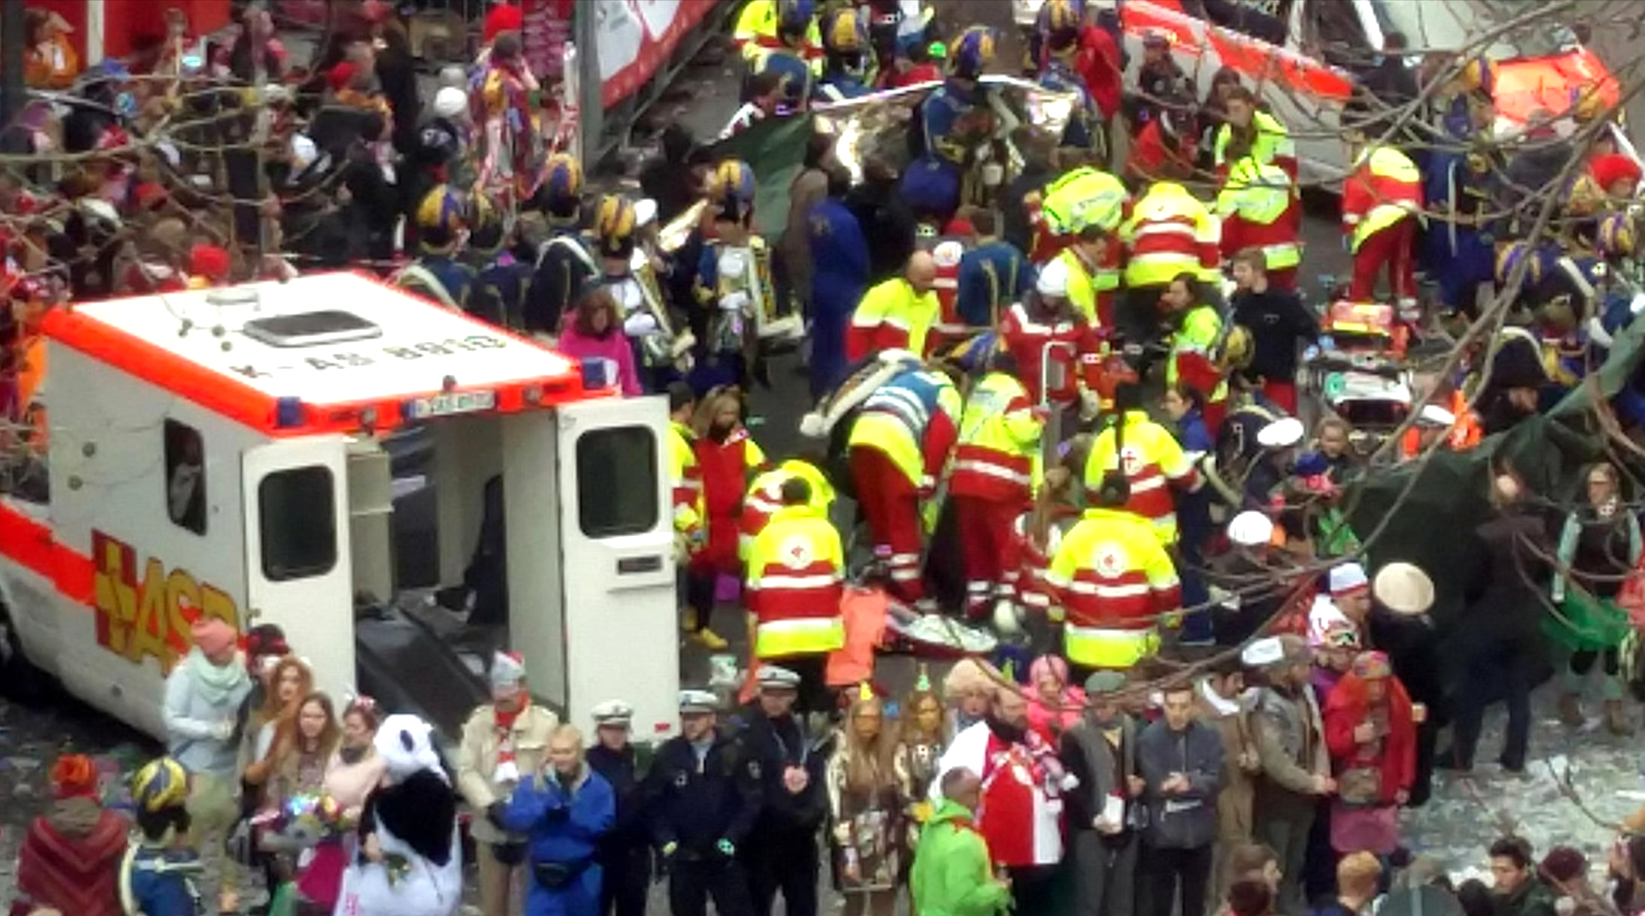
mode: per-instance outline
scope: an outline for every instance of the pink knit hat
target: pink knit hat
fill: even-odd
[[[191,629],[192,642],[207,656],[217,656],[230,649],[235,645],[237,634],[233,626],[218,618],[201,616],[193,625]]]

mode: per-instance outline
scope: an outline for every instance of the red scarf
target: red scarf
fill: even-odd
[[[513,738],[513,728],[517,719],[529,706],[529,695],[521,695],[517,708],[509,711],[494,708],[495,723],[498,735],[497,765],[507,762],[515,762],[515,750]]]

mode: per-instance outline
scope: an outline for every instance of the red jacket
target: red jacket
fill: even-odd
[[[1193,176],[1196,149],[1193,143],[1181,144],[1175,151],[1167,144],[1160,120],[1156,118],[1149,121],[1133,141],[1125,167],[1127,177],[1144,184],[1162,180],[1181,182]]]
[[[1341,208],[1344,230],[1351,233],[1354,225],[1364,219],[1378,206],[1386,204],[1406,205],[1415,211],[1423,208],[1424,196],[1420,173],[1403,153],[1384,146],[1366,157],[1344,183]],[[1404,160],[1403,165],[1409,166],[1413,180],[1403,180],[1382,167],[1381,159],[1389,154]]]
[[[123,916],[117,884],[120,862],[127,848],[128,821],[102,808],[90,798],[60,800],[53,811],[34,820],[24,836],[19,853],[16,880],[17,890],[28,898],[33,908],[53,908],[74,916]]]
[[[1094,25],[1086,25],[1080,37],[1080,48],[1075,67],[1085,82],[1088,93],[1101,110],[1105,119],[1112,118],[1119,113],[1122,102],[1122,73],[1119,50],[1108,31]]]
[[[700,568],[734,575],[741,570],[738,554],[739,518],[748,481],[760,468],[763,456],[750,447],[753,443],[746,430],[738,429],[723,443],[705,437],[697,439],[693,445],[702,477],[704,500],[707,512],[708,544],[694,559]]]
[[[1356,727],[1368,720],[1369,708],[1365,681],[1351,672],[1342,676],[1329,693],[1322,713],[1326,742],[1332,762],[1333,774],[1340,776],[1346,769],[1370,767],[1381,772],[1381,802],[1394,805],[1398,791],[1409,791],[1414,782],[1416,769],[1416,732],[1409,695],[1396,677],[1387,678],[1387,732],[1379,748],[1358,744],[1353,737]]]
[[[1242,249],[1249,247],[1264,248],[1269,245],[1288,244],[1296,245],[1299,241],[1302,216],[1300,198],[1293,195],[1291,202],[1282,215],[1271,224],[1263,224],[1247,221],[1236,213],[1222,217],[1220,246],[1222,255],[1226,260]]]
[[[1000,339],[1018,364],[1019,378],[1027,389],[1033,404],[1042,403],[1048,395],[1041,391],[1042,359],[1048,356],[1060,370],[1063,381],[1049,392],[1049,400],[1061,404],[1071,404],[1078,400],[1078,380],[1083,377],[1087,385],[1095,387],[1102,374],[1103,340],[1098,332],[1088,324],[1065,320],[1050,324],[1031,316],[1025,304],[1017,303],[1011,306],[1002,318]],[[1047,352],[1046,345],[1050,343],[1060,344]]]
[[[941,68],[935,64],[928,63],[914,66],[907,71],[899,74],[893,74],[889,80],[889,88],[902,88],[932,82],[942,82],[943,76]]]

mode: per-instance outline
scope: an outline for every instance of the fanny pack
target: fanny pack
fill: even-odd
[[[569,887],[593,862],[592,856],[565,862],[533,862],[532,868],[535,879],[542,888],[549,891],[560,891]]]

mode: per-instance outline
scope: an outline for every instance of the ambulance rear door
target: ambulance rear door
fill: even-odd
[[[633,704],[635,739],[658,742],[674,732],[680,669],[673,535],[667,455],[669,429],[665,399],[657,396],[633,399],[606,399],[563,405],[556,409],[566,682],[568,713],[574,722],[582,720],[594,704],[613,698]]]
[[[345,490],[347,478],[346,437],[333,434],[301,437],[248,447],[242,457],[247,583],[245,627],[269,622],[282,627],[295,653],[309,662],[315,673],[317,686],[336,698],[351,692],[355,684],[355,655],[349,505]]]

